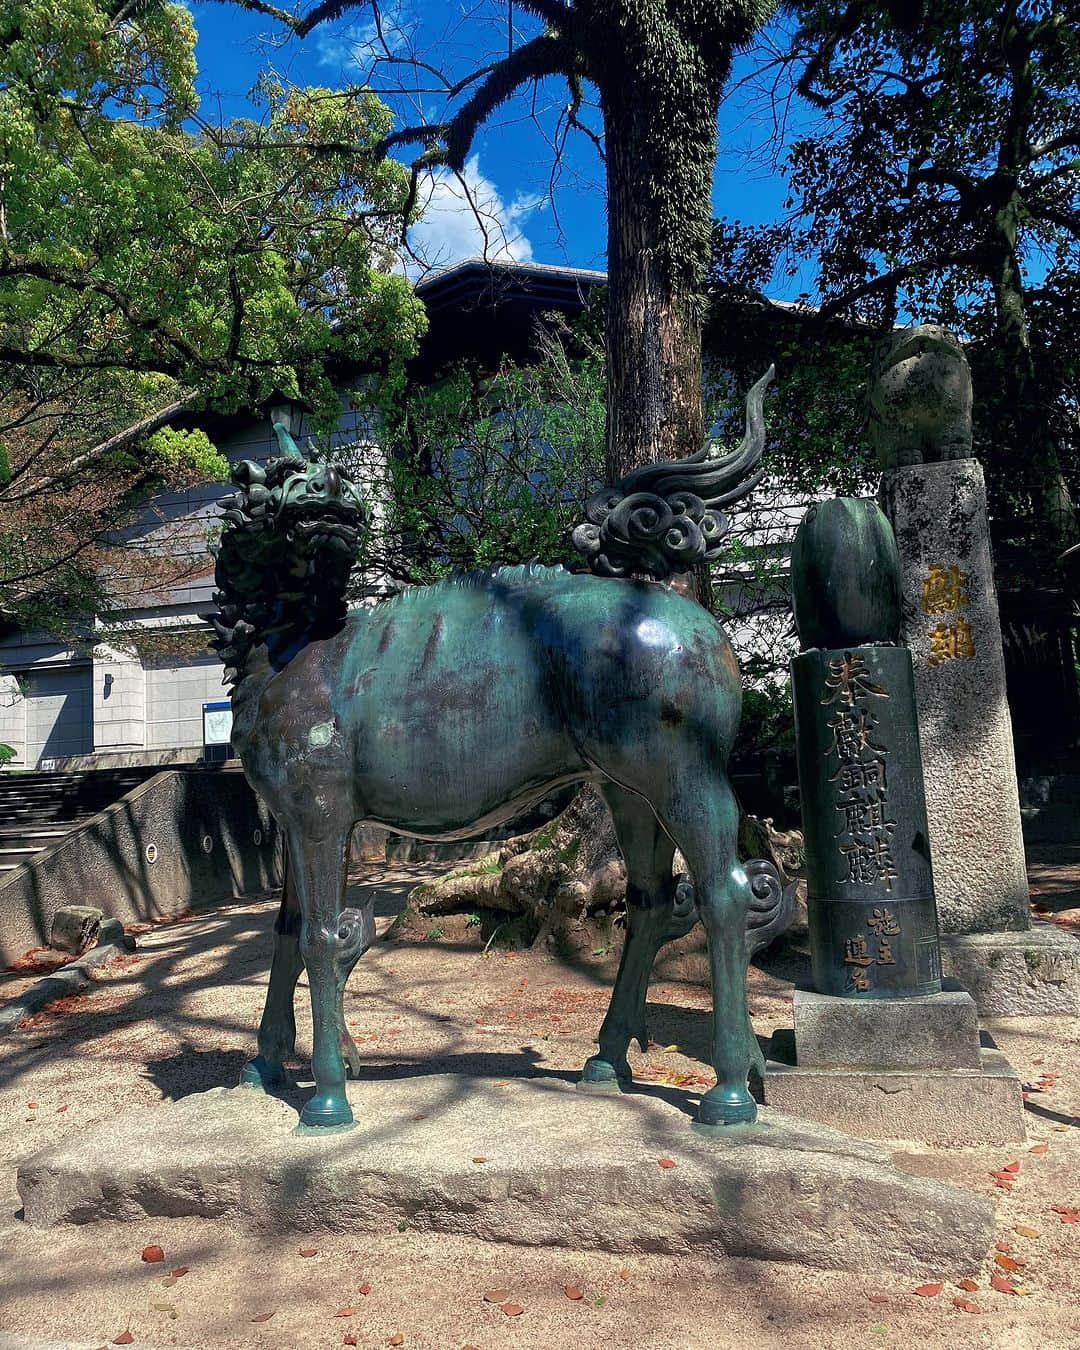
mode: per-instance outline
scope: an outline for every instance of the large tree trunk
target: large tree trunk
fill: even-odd
[[[414,889],[391,934],[398,939],[466,940],[520,947],[546,943],[565,953],[605,955],[625,911],[626,871],[605,803],[596,788],[587,785],[557,818],[531,833],[509,840],[500,850]],[[767,859],[777,868],[784,888],[805,873],[805,852],[801,833],[775,831],[772,821],[743,816],[740,823],[739,856],[743,859]],[[797,918],[797,902],[790,892],[752,910],[747,920],[747,949],[751,952],[767,945]],[[705,949],[701,933],[681,945],[680,950]],[[686,863],[677,852],[672,871],[684,872]]]
[[[631,98],[624,107],[612,108],[605,98],[605,122],[608,127],[607,152],[608,215],[607,412],[606,464],[609,481],[614,482],[641,464],[680,457],[699,449],[704,435],[702,389],[703,260],[700,277],[694,279],[683,266],[677,272],[661,243],[659,211],[640,208],[660,193],[647,158],[649,139],[646,108]]]
[[[700,448],[703,437],[702,363],[701,344],[712,219],[711,194],[716,151],[719,96],[730,65],[733,37],[718,23],[720,9],[670,0],[664,22],[615,1],[609,19],[623,28],[617,39],[601,28],[602,41],[589,62],[601,95],[605,140],[608,218],[607,405],[607,473],[612,483],[640,464],[683,456]]]

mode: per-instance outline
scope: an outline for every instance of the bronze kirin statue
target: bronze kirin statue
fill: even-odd
[[[305,1126],[340,1126],[353,1120],[345,1089],[346,1065],[359,1072],[359,1054],[342,1017],[347,976],[375,936],[372,910],[343,908],[350,835],[356,822],[373,822],[404,834],[437,841],[464,837],[504,821],[564,784],[595,783],[610,807],[627,867],[627,936],[612,1000],[582,1082],[615,1088],[632,1082],[625,1051],[633,1037],[646,1046],[645,1005],[650,970],[660,946],[701,920],[707,932],[715,1009],[711,1057],[718,1083],[700,1101],[699,1121],[715,1125],[755,1120],[747,1071],[764,1068],[745,1000],[748,914],[763,922],[783,909],[779,878],[770,864],[737,861],[738,807],[724,771],[740,718],[741,678],[731,646],[717,619],[658,580],[713,556],[727,526],[719,508],[744,496],[757,481],[764,442],[762,403],[769,372],[748,397],[746,436],[736,452],[717,456],[710,447],[685,460],[640,470],[613,491],[597,494],[575,538],[599,576],[530,564],[459,576],[347,613],[344,595],[366,515],[360,493],[341,469],[304,460],[281,427],[277,431],[287,454],[262,467],[248,460],[235,467],[217,564],[217,643],[233,685],[234,741],[249,781],[273,811],[286,839],[288,862],[257,1056],[244,1067],[244,1082],[268,1087],[282,1080],[282,1060],[295,1049],[294,990],[301,968],[307,970],[312,1005],[314,1094],[301,1111]],[[686,859],[694,881],[671,873],[676,846]]]

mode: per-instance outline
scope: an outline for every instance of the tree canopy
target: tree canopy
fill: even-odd
[[[334,362],[360,363],[396,379],[423,329],[422,310],[402,276],[390,274],[408,190],[408,173],[393,161],[355,153],[384,139],[392,124],[386,105],[363,91],[296,89],[268,77],[259,86],[260,116],[221,126],[202,119],[195,94],[194,28],[182,5],[121,0],[17,0],[0,19],[0,603],[10,619],[69,630],[105,601],[102,568],[129,577],[128,591],[166,579],[166,559],[130,549],[116,556],[117,533],[151,487],[219,478],[224,466],[203,434],[178,434],[165,426],[182,409],[253,409],[275,395],[301,400],[327,428],[341,412],[331,376]]]
[[[805,96],[820,112],[811,130],[794,138],[783,165],[791,190],[788,219],[762,231],[722,230],[728,276],[765,279],[779,255],[794,274],[805,259],[814,267],[821,320],[838,315],[882,328],[908,316],[941,322],[969,341],[976,382],[977,452],[987,460],[999,562],[1013,576],[1053,576],[1056,556],[1078,537],[1071,497],[1077,486],[1076,384],[1080,353],[1074,318],[1080,287],[1080,37],[1069,0],[953,0],[932,6],[882,5],[860,0],[814,0],[789,6],[798,26],[789,43],[774,45],[763,63],[769,98]]]

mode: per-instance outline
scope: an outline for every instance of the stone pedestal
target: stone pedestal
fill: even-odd
[[[726,1127],[704,1136],[689,1129],[690,1103],[684,1095],[637,1092],[602,1098],[584,1096],[556,1077],[506,1080],[426,1075],[348,1083],[358,1124],[352,1130],[297,1133],[297,1106],[249,1089],[216,1090],[120,1113],[45,1149],[21,1165],[17,1182],[28,1226],[127,1220],[161,1240],[167,1215],[223,1218],[254,1234],[392,1231],[396,1224],[512,1245],[565,1246],[581,1251],[657,1252],[786,1261],[845,1269],[929,1274],[977,1268],[994,1236],[994,1209],[985,1197],[895,1168],[884,1150],[825,1128],[765,1112],[757,1124]]]
[[[975,459],[890,468],[882,474],[880,500],[894,530],[902,562],[906,608],[903,638],[912,652],[930,836],[940,926],[943,934],[1025,930],[1030,926],[1028,890],[996,593],[994,584],[982,468]]]
[[[797,989],[794,1001],[794,1031],[779,1031],[773,1035],[764,1083],[766,1104],[870,1139],[905,1139],[940,1145],[980,1145],[1018,1142],[1026,1138],[1019,1076],[992,1044],[982,1044],[974,999],[965,991],[953,987],[937,994],[901,1000],[850,1000]]]
[[[1080,1015],[1080,941],[1050,924],[1036,922],[1028,932],[959,934],[943,937],[941,947],[943,972],[971,992],[982,1016]]]

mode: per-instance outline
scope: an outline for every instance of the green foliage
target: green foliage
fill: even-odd
[[[1047,579],[1056,553],[1078,534],[1069,495],[1080,487],[1080,455],[1075,394],[1080,355],[1075,307],[1080,288],[1080,33],[1069,0],[954,0],[924,8],[914,24],[904,7],[851,4],[846,0],[811,0],[791,6],[801,27],[785,60],[801,87],[821,108],[813,130],[788,146],[784,170],[791,190],[786,223],[758,231],[725,226],[727,259],[735,274],[767,276],[777,262],[795,276],[801,258],[816,267],[816,298],[829,312],[884,328],[908,317],[943,323],[969,341],[975,382],[976,452],[987,464],[997,565],[1010,580]]]
[[[166,482],[175,482],[189,476],[198,482],[210,482],[227,481],[229,474],[229,463],[201,429],[183,430],[165,427],[154,433],[147,439],[146,446],[149,464]]]
[[[405,582],[430,582],[453,572],[540,559],[547,563],[576,561],[569,539],[570,529],[583,518],[584,503],[600,477],[603,455],[604,413],[602,355],[583,328],[548,333],[539,363],[527,368],[506,364],[489,379],[464,366],[453,367],[435,384],[411,387],[398,399],[384,404],[386,457],[381,472],[369,473],[374,514],[386,527],[372,530],[361,555],[361,563]]]
[[[13,747],[0,742],[0,769],[15,757],[16,752]]]
[[[337,362],[364,363],[389,384],[397,383],[424,327],[423,311],[403,277],[391,273],[407,194],[407,172],[371,151],[391,126],[388,109],[369,92],[293,88],[270,76],[259,81],[257,116],[218,127],[200,118],[195,90],[195,29],[188,9],[166,1],[118,6],[114,0],[16,0],[0,14],[0,604],[10,618],[77,636],[88,615],[104,606],[103,570],[125,578],[133,595],[178,583],[204,554],[206,539],[176,541],[169,577],[167,550],[116,550],[119,537],[151,490],[224,478],[224,462],[204,434],[164,429],[154,413],[170,407],[231,413],[283,397],[303,400],[324,431],[336,424],[341,409],[331,374]]]

